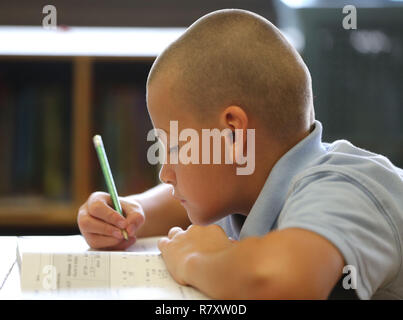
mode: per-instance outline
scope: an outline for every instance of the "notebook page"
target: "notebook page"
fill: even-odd
[[[97,250],[90,248],[82,235],[73,235],[71,236],[26,236],[18,237],[18,246],[20,246],[20,251],[25,252],[29,251],[34,252],[63,252],[65,253],[72,252],[97,251]],[[126,249],[126,251],[135,252],[159,252],[157,245],[158,240],[161,237],[150,237],[146,238],[139,238],[133,245]]]
[[[22,257],[21,287],[23,291],[29,294],[41,294],[43,298],[50,295],[55,298],[55,294],[67,299],[74,293],[75,298],[81,297],[85,299],[100,295],[104,298],[142,299],[206,299],[207,297],[191,287],[182,286],[176,283],[170,275],[156,245],[158,238],[149,238],[141,239],[133,246],[126,251],[120,252],[88,250],[82,251],[83,247],[78,237],[73,242],[77,240],[76,246],[72,246],[72,252],[68,252],[66,248],[57,252],[49,252],[54,249],[55,243],[46,247],[42,252],[36,252],[34,242],[43,244],[47,237],[42,237],[36,241],[31,241],[29,246],[20,245]],[[29,239],[24,239],[25,244]]]

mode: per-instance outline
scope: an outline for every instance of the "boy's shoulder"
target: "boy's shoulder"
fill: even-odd
[[[322,143],[326,151],[325,153],[320,156],[317,160],[317,164],[338,164],[348,166],[356,166],[363,163],[366,167],[370,162],[375,166],[381,166],[389,168],[394,168],[400,170],[400,174],[402,174],[403,170],[397,167],[385,156],[365,149],[357,146],[353,144],[350,141],[343,139],[337,140],[331,143]]]
[[[293,227],[303,228],[318,233],[333,243],[344,256],[346,263],[355,267],[360,277],[358,281],[358,295],[365,300],[374,296],[385,297],[388,292],[403,298],[402,246],[403,222],[403,170],[393,165],[386,157],[355,146],[347,140],[339,140],[332,143],[324,144],[326,151],[314,159],[292,179],[285,201],[275,227],[281,229]]]
[[[360,216],[364,219],[371,219],[381,221],[390,227],[391,234],[395,234],[396,241],[403,244],[400,238],[403,233],[403,196],[403,170],[392,163],[387,157],[358,147],[346,140],[338,140],[332,143],[323,144],[327,151],[315,159],[296,175],[292,179],[289,186],[285,202],[285,208],[287,203],[297,201],[302,198],[306,199],[307,203],[305,207],[313,206],[318,210],[344,211],[349,212],[350,220],[354,220],[354,216]]]
[[[309,177],[311,182],[315,182],[315,176],[334,175],[343,176],[346,181],[353,182],[364,185],[369,189],[375,190],[384,186],[388,186],[384,191],[393,193],[394,189],[398,189],[399,195],[403,187],[403,169],[396,166],[385,156],[367,150],[356,146],[346,140],[337,140],[332,143],[323,143],[325,152],[319,155],[310,162],[306,167],[293,177],[291,185]]]

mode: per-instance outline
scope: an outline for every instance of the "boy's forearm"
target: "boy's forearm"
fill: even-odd
[[[267,298],[267,290],[269,283],[269,273],[265,271],[259,273],[259,257],[253,252],[259,239],[252,237],[236,243],[231,247],[222,251],[210,254],[196,255],[189,259],[187,270],[187,282],[213,298],[218,299],[256,299]]]
[[[190,221],[185,210],[178,200],[173,198],[171,188],[169,185],[161,184],[143,193],[125,197],[129,200],[133,200],[137,201],[142,205],[145,215],[145,223],[136,233],[136,237],[144,237],[162,235],[166,235],[170,228],[174,226],[178,226],[185,228],[190,225]]]
[[[341,272],[345,263],[343,257],[330,241],[313,232],[297,228],[291,228],[273,232],[261,237],[249,237],[221,250],[199,253],[190,256],[185,267],[184,282],[194,286],[213,298],[220,299],[326,299],[341,276]]]

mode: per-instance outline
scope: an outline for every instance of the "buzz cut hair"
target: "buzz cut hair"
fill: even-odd
[[[240,106],[247,112],[248,116],[260,121],[272,136],[285,142],[311,127],[314,119],[311,77],[309,71],[301,57],[295,49],[272,23],[263,17],[250,11],[238,9],[224,9],[209,13],[196,21],[176,40],[167,47],[157,58],[152,65],[147,81],[147,89],[162,73],[174,80],[172,93],[203,122],[231,105]]]

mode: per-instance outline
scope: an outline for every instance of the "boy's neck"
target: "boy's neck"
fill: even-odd
[[[311,128],[295,138],[292,142],[285,146],[273,143],[267,143],[256,144],[256,151],[255,170],[253,174],[249,176],[245,176],[244,180],[242,183],[244,192],[246,192],[244,199],[245,200],[240,212],[241,214],[248,215],[252,207],[256,201],[266,181],[275,165],[287,152],[311,133]],[[258,149],[260,145],[260,150]]]

